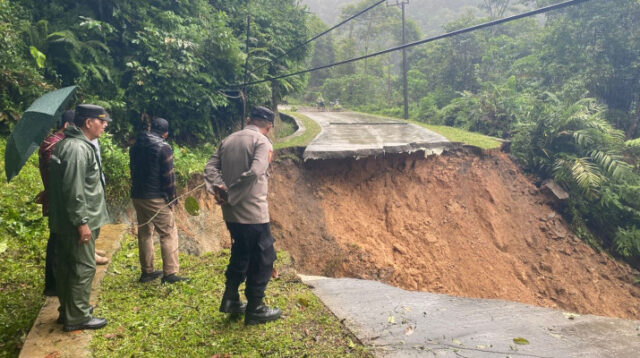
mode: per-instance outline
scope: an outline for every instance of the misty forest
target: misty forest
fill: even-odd
[[[349,110],[402,119],[404,113],[402,50],[295,76],[270,80],[274,77],[347,60],[402,45],[402,13],[400,7],[382,4],[306,45],[296,46],[378,1],[372,0],[189,0],[155,1],[0,0],[0,152],[23,112],[36,98],[53,89],[77,84],[75,103],[96,103],[106,108],[114,120],[101,140],[109,206],[124,204],[129,194],[128,143],[153,115],[171,119],[170,141],[175,153],[177,182],[184,188],[193,174],[198,173],[221,139],[238,129],[243,117],[242,82],[264,81],[247,87],[247,105],[313,107],[322,100],[330,110]],[[449,126],[498,138],[524,172],[538,185],[551,178],[571,195],[561,212],[575,234],[595,249],[603,251],[637,269],[640,264],[640,0],[592,0],[558,10],[407,48],[408,119],[428,124]],[[0,318],[0,356],[16,356],[41,303],[43,254],[48,233],[47,222],[31,199],[41,186],[35,157],[30,159],[31,166],[18,175],[19,186],[8,186],[4,176],[0,188]],[[561,2],[557,0],[410,0],[406,5],[406,44]]]

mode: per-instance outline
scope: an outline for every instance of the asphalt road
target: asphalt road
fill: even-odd
[[[463,298],[440,294],[407,291],[378,282],[346,278],[337,279],[311,276],[300,276],[303,280],[323,302],[365,345],[375,347],[375,354],[380,357],[455,357],[492,358],[496,357],[619,358],[640,358],[640,321],[577,314],[501,300]]]

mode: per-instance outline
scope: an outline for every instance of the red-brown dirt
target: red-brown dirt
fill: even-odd
[[[290,252],[299,270],[304,273],[379,280],[408,290],[435,292],[467,297],[504,299],[576,312],[636,319],[640,319],[640,287],[634,284],[634,271],[626,265],[595,251],[571,233],[562,217],[547,204],[547,199],[519,170],[505,154],[496,151],[482,152],[466,149],[457,149],[439,156],[425,158],[419,154],[356,160],[330,160],[300,164],[281,153],[279,161],[273,165],[269,196],[273,230],[277,247]]]

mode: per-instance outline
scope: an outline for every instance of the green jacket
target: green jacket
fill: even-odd
[[[71,125],[65,131],[65,138],[57,144],[50,161],[49,184],[49,191],[50,209],[49,224],[52,232],[64,232],[75,231],[81,224],[88,224],[91,230],[95,230],[110,222],[105,200],[104,183],[102,179],[102,171],[95,147],[89,141],[81,130],[75,126]]]

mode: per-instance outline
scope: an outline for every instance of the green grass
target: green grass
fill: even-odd
[[[283,142],[276,142],[273,149],[280,149],[290,147],[303,147],[308,145],[321,131],[321,127],[317,123],[306,116],[296,112],[283,112],[289,115],[296,117],[302,123],[306,130],[300,135]]]
[[[296,127],[294,122],[283,120],[279,121],[279,125],[275,128],[276,132],[276,140],[287,137],[295,133],[296,131]]]
[[[47,220],[42,217],[40,205],[33,203],[34,196],[43,189],[37,165],[37,154],[31,157],[17,177],[13,178],[11,183],[7,183],[4,168],[4,154],[6,139],[0,137],[0,283],[0,357],[14,357],[18,355],[24,341],[44,301],[42,294],[44,279],[44,265],[48,235]]]
[[[281,320],[262,325],[245,327],[242,320],[236,320],[217,311],[224,286],[224,270],[228,261],[228,250],[200,256],[180,255],[181,274],[191,277],[191,282],[172,285],[162,285],[157,281],[146,284],[138,284],[139,266],[136,240],[129,236],[122,240],[122,248],[114,257],[102,285],[99,303],[96,309],[96,315],[108,318],[108,326],[96,332],[91,343],[94,357],[211,357],[217,355],[221,357],[314,357],[318,356],[341,357],[356,357],[369,356],[368,351],[356,342],[340,323],[293,273],[290,260],[285,253],[280,253],[276,265],[281,274],[278,279],[272,279],[268,287],[266,303],[281,308],[285,314]]]

